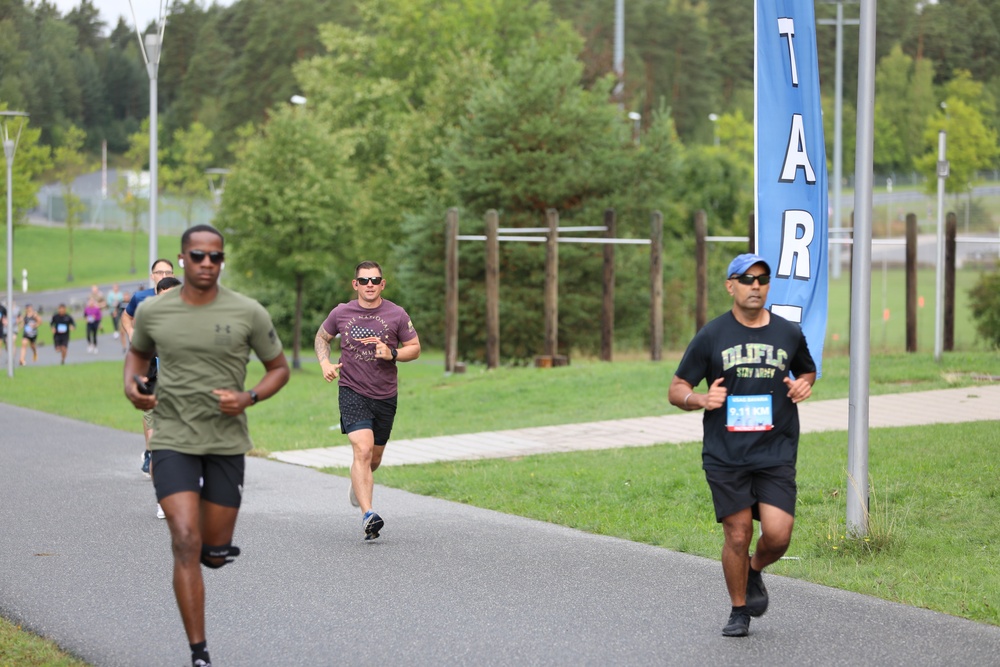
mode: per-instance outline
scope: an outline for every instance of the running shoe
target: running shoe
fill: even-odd
[[[370,510],[363,516],[363,528],[366,541],[375,539],[379,537],[380,530],[384,527],[384,521],[376,512]]]
[[[354,507],[361,507],[357,498],[352,484],[349,490],[349,500],[350,504]]]
[[[151,451],[146,449],[143,455],[143,460],[141,468],[142,473],[147,477],[151,477],[150,476]]]
[[[750,614],[745,611],[732,611],[728,623],[722,630],[722,635],[728,637],[747,637],[749,630],[750,618]]]
[[[158,519],[166,519],[165,514],[160,504],[158,502],[157,504],[157,510],[156,514]]]
[[[746,604],[747,610],[750,616],[757,617],[761,616],[768,610],[769,598],[768,593],[763,581],[761,573],[750,570],[748,576],[746,594]]]

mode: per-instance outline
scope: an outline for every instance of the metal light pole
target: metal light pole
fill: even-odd
[[[719,116],[713,112],[708,115],[708,119],[712,122],[713,126],[713,144],[715,147],[719,147],[719,138],[717,132],[717,123]]]
[[[144,43],[131,1],[129,0],[138,39],[150,81],[150,123],[149,160],[150,164],[149,231],[149,263],[151,267],[158,257],[157,240],[158,180],[158,125],[157,110],[158,102],[157,79],[166,20],[162,5],[157,24],[158,32],[145,35]]]
[[[873,162],[875,82],[876,0],[861,0],[860,22],[855,171],[855,222],[853,249],[850,330],[850,360],[848,445],[848,482],[846,492],[846,522],[849,533],[855,537],[864,537],[868,532],[869,478],[868,473],[870,397],[871,244],[872,238]]]
[[[938,179],[937,198],[938,207],[937,212],[937,233],[935,311],[935,333],[934,356],[935,361],[940,362],[942,358],[943,342],[944,296],[944,265],[945,261],[944,232],[944,208],[945,180],[949,174],[949,164],[946,158],[946,131],[939,131],[937,174]]]
[[[8,376],[13,379],[14,371],[13,357],[14,353],[14,333],[15,325],[13,306],[13,218],[12,211],[13,181],[12,176],[13,162],[22,129],[28,114],[24,112],[14,111],[0,111],[0,130],[6,162],[6,205],[7,221],[6,254],[7,272],[6,270],[7,310],[8,324],[6,332],[7,340]],[[14,118],[18,118],[18,128],[14,139],[10,139],[9,124]]]

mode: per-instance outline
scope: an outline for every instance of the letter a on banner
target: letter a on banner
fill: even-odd
[[[822,367],[822,352],[825,339],[828,297],[828,186],[817,55],[816,26],[813,3],[799,0],[755,0],[755,249],[768,261],[773,273],[767,306],[771,312],[801,325],[819,371]]]

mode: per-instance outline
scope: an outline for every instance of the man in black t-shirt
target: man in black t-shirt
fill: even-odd
[[[770,280],[770,267],[760,255],[742,254],[729,264],[726,286],[734,301],[732,309],[708,323],[690,343],[669,388],[669,402],[685,410],[704,409],[703,467],[712,493],[717,520],[724,527],[723,570],[732,605],[731,615],[722,632],[725,636],[746,637],[751,616],[762,616],[767,609],[769,599],[760,571],[783,556],[789,544],[794,520],[796,493],[795,470],[799,433],[797,403],[809,398],[817,371],[800,327],[765,309]],[[755,518],[760,522],[761,534],[752,557],[749,553]],[[708,386],[706,394],[693,391],[704,379]]]
[[[53,315],[50,324],[53,335],[53,344],[55,349],[61,356],[61,364],[65,364],[70,334],[75,328],[75,322],[71,315],[68,314],[65,304],[59,304],[57,313]]]

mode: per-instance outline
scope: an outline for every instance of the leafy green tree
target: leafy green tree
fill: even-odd
[[[311,289],[322,284],[327,275],[347,276],[356,262],[354,238],[361,232],[353,223],[360,196],[353,174],[347,166],[351,148],[342,135],[331,132],[316,113],[284,107],[275,111],[269,123],[243,147],[238,156],[237,166],[230,173],[217,220],[219,226],[226,234],[238,271],[280,286],[279,298],[286,304],[290,296],[294,298],[293,335],[293,367],[300,368],[302,316],[307,295],[314,294],[326,305],[326,292]]]
[[[890,53],[879,62],[876,73],[875,119],[875,170],[911,170],[917,150],[922,144],[921,137],[927,116],[934,114],[937,105],[932,83],[933,64],[925,60],[915,60],[904,54],[900,46],[896,45]]]
[[[970,307],[973,318],[976,322],[976,327],[979,334],[992,349],[1000,348],[1000,272],[995,271],[991,273],[984,273],[974,287],[969,291]]]
[[[163,166],[162,177],[165,191],[178,197],[185,222],[190,227],[193,223],[193,211],[196,203],[206,199],[207,181],[205,170],[212,166],[214,158],[210,150],[213,134],[201,123],[195,122],[187,130],[181,129],[174,132],[173,139],[169,149],[168,162]]]
[[[985,93],[983,84],[973,81],[968,72],[959,72],[945,88],[947,95],[943,108],[927,119],[923,139],[925,153],[916,162],[917,166],[927,177],[927,191],[933,193],[937,183],[938,133],[942,130],[947,131],[946,154],[949,165],[949,175],[945,182],[946,191],[950,193],[964,193],[970,189],[977,171],[994,166],[1000,154],[997,131],[986,122],[986,116],[994,111],[996,103]]]
[[[68,242],[68,259],[67,282],[73,282],[74,230],[81,220],[85,207],[81,198],[72,191],[73,182],[89,168],[88,160],[81,151],[85,138],[85,131],[75,126],[70,126],[62,138],[62,144],[55,149],[53,156],[53,168],[55,177],[60,183],[66,210],[65,220]]]

